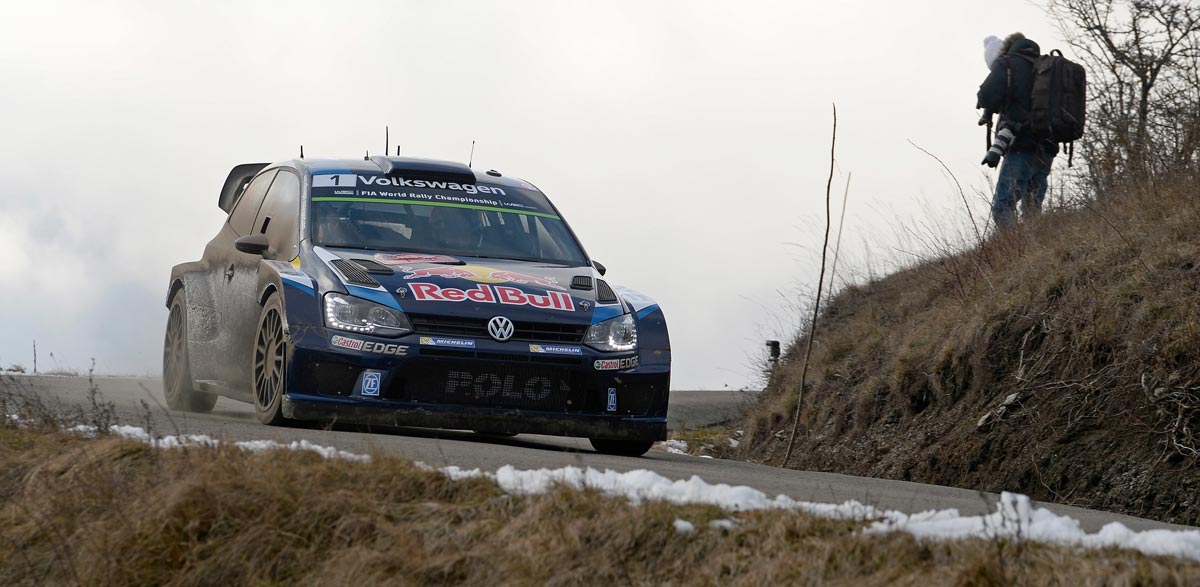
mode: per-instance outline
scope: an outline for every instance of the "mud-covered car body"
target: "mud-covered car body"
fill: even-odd
[[[554,206],[534,185],[493,172],[481,173],[457,163],[419,159],[374,157],[354,160],[293,160],[271,165],[247,164],[233,169],[219,202],[230,215],[199,261],[181,264],[172,269],[167,304],[182,292],[187,302],[180,309],[186,385],[198,394],[219,395],[254,403],[265,374],[262,315],[269,303],[282,308],[281,387],[278,410],[281,418],[478,430],[499,433],[530,433],[641,441],[665,439],[671,353],[666,323],[659,305],[639,293],[609,286],[602,278],[604,268],[588,258]],[[478,244],[512,235],[521,254],[482,257],[431,248],[437,214],[466,212],[475,223],[466,239]],[[398,245],[426,237],[423,246],[363,246],[372,239]],[[625,337],[620,345],[604,343],[609,327]],[[351,225],[357,231],[345,248],[337,236]],[[555,248],[559,257],[547,262],[545,248]],[[252,251],[249,240],[265,248],[259,255]],[[630,322],[634,325],[632,349],[628,344]],[[509,245],[487,244],[491,253]]]

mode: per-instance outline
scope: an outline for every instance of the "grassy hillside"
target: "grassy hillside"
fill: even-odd
[[[861,522],[831,520],[783,510],[732,514],[710,506],[678,506],[656,501],[633,507],[623,499],[565,488],[534,496],[510,495],[488,479],[453,480],[403,460],[376,454],[369,463],[324,458],[313,453],[283,450],[254,454],[229,446],[163,450],[115,437],[88,439],[72,434],[0,423],[0,585],[92,585],[96,586],[205,585],[786,585],[1194,585],[1200,578],[1197,562],[1113,549],[1093,550],[1000,539],[922,542],[905,533],[863,535]],[[689,533],[675,528],[680,518],[695,524]]]
[[[835,296],[821,318],[802,406],[800,432],[789,467],[1029,494],[1039,499],[1122,512],[1177,523],[1200,525],[1200,189],[1190,180],[1127,191],[1121,199],[1053,212],[964,252],[948,254]],[[738,449],[744,458],[775,464],[782,460],[796,402],[804,344],[803,337],[787,351],[745,424],[748,440]]]

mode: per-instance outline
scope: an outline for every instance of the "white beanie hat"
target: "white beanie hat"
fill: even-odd
[[[990,69],[993,63],[999,57],[1003,41],[995,35],[990,35],[984,39],[984,56],[986,65]]]

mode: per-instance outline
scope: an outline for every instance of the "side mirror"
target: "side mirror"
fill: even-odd
[[[267,238],[264,234],[253,234],[237,238],[234,244],[236,249],[242,253],[261,255],[267,251],[269,247],[269,242]]]
[[[592,260],[592,264],[602,277],[606,274],[606,267],[598,261]]]

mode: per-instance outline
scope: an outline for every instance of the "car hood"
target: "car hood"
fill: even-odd
[[[366,271],[370,278],[379,284],[371,297],[377,299],[384,293],[406,313],[479,318],[488,318],[500,315],[519,321],[571,324],[589,324],[596,318],[605,318],[622,313],[620,303],[606,298],[597,313],[598,277],[592,267],[567,267],[543,263],[501,259],[425,255],[328,249],[329,262],[339,258],[349,261]],[[364,287],[354,283],[353,276],[337,271],[351,293]],[[585,286],[575,281],[587,281]]]

